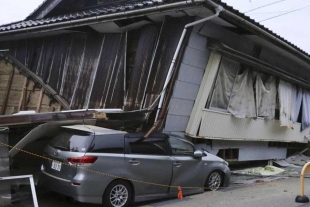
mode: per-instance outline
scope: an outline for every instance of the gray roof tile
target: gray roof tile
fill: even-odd
[[[113,5],[109,5],[103,6],[99,8],[90,9],[88,10],[70,13],[71,14],[62,15],[52,18],[45,18],[37,20],[33,20],[23,21],[13,23],[0,26],[0,36],[1,32],[12,31],[21,28],[29,28],[38,25],[42,25],[72,20],[85,18],[93,16],[104,15],[108,13],[113,13],[128,10],[139,9],[143,7],[153,6],[155,4],[159,4],[168,3],[167,0],[152,0],[142,1],[136,0],[138,1],[133,1],[127,2],[129,1],[122,2],[117,4],[117,6]],[[249,17],[230,6],[220,0],[213,0],[214,2],[219,4],[223,6],[227,10],[243,18],[259,27],[269,33],[277,37],[306,55],[310,57],[310,55],[295,45],[289,42],[280,36]],[[180,1],[178,0],[170,0],[173,1]]]

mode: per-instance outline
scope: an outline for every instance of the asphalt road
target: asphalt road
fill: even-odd
[[[260,206],[269,207],[299,207],[310,206],[310,204],[299,204],[295,203],[295,198],[298,193],[299,195],[299,178],[290,178],[288,179],[284,179],[268,182],[260,182],[248,185],[231,185],[229,188],[220,190],[215,192],[206,192],[202,194],[185,197],[183,200],[173,199],[140,203],[138,203],[134,206],[155,207],[189,207],[187,206],[196,207],[262,207]],[[99,207],[99,205],[84,204],[68,200],[64,197],[56,194],[38,192],[39,207]],[[310,196],[310,179],[308,178],[305,183],[307,187],[305,192]]]

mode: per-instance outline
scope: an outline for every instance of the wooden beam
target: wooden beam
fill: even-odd
[[[4,115],[6,111],[7,104],[10,90],[12,83],[15,70],[14,66],[13,68],[12,66],[12,70],[9,77],[8,83],[6,89],[5,94],[2,105],[1,112],[0,111],[1,115]]]
[[[82,124],[84,119],[87,124],[90,119],[93,123],[91,124],[94,125],[96,120],[96,111],[73,111],[71,112],[64,112],[44,113],[34,114],[18,115],[14,115],[0,116],[0,126],[16,126],[21,125],[38,124],[50,122],[55,121],[63,121],[67,122],[70,120],[81,120]]]
[[[28,78],[26,77],[25,76],[23,86],[20,99],[18,108],[18,112],[21,111],[25,110],[26,96],[27,92],[27,88]]]
[[[44,89],[42,88],[40,92],[40,93],[37,106],[36,111],[38,114],[40,111],[41,106],[44,93]]]

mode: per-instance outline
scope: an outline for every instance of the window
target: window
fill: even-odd
[[[64,130],[63,132],[53,138],[49,145],[54,148],[62,151],[81,152],[87,152],[88,149],[93,139],[93,135],[88,133],[80,132],[82,131],[70,130]]]
[[[218,70],[218,74],[211,94],[207,103],[207,107],[212,110],[227,112],[238,118],[252,118],[261,117],[272,120],[275,116],[276,95],[277,91],[276,86],[276,79],[275,77],[263,74],[248,66],[244,65],[225,57],[223,57]]]
[[[230,59],[223,57],[219,69],[216,82],[215,81],[214,89],[210,103],[210,108],[220,109],[224,111],[227,111],[230,99],[234,84],[236,78],[240,67],[239,63]]]
[[[92,145],[89,151],[89,152],[98,153],[124,153],[124,135],[122,134],[115,134],[113,135],[96,135]]]
[[[129,140],[128,138],[130,149],[131,154],[135,154],[154,155],[168,155],[168,147],[167,143],[165,139],[153,138],[149,138],[142,141],[139,139],[134,139],[130,138]]]
[[[172,150],[173,155],[180,155],[189,156],[187,155],[193,156],[195,150],[193,145],[180,139],[173,138],[169,138],[169,140]]]

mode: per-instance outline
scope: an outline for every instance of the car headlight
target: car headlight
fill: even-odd
[[[227,161],[223,160],[223,163],[228,166],[229,166],[229,163]]]

